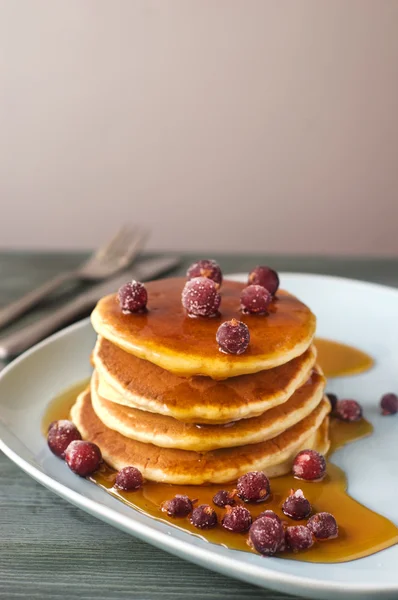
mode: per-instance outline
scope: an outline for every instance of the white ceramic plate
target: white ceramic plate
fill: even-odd
[[[87,319],[58,333],[28,351],[5,369],[0,378],[0,394],[1,414],[0,423],[1,449],[20,467],[38,481],[69,501],[101,519],[154,545],[207,568],[265,587],[318,599],[352,598],[373,599],[377,596],[385,599],[396,600],[398,596],[398,546],[357,561],[334,565],[314,564],[259,556],[254,554],[231,550],[204,541],[196,537],[136,512],[91,483],[72,474],[64,464],[50,453],[41,432],[41,419],[50,400],[64,389],[90,375],[89,356],[96,337]],[[382,417],[379,413],[379,398],[384,392],[398,390],[398,290],[376,285],[339,278],[311,275],[283,274],[282,285],[310,305],[318,318],[318,335],[357,346],[376,358],[376,367],[367,373],[358,376],[332,380],[328,390],[361,400],[367,417],[374,425],[375,431],[372,437],[348,446],[336,453],[332,459],[348,473],[350,493],[354,498],[398,524],[398,504],[396,500],[398,485],[398,417]]]

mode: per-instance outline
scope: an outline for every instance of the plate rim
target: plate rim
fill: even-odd
[[[385,584],[327,580],[319,580],[282,571],[276,571],[266,564],[262,567],[241,561],[234,557],[226,557],[217,553],[215,544],[209,544],[209,548],[201,548],[187,541],[178,539],[161,531],[154,530],[151,526],[119,513],[117,509],[103,505],[59,482],[30,463],[11,448],[0,436],[0,449],[15,464],[39,483],[76,506],[105,522],[136,535],[141,539],[158,547],[196,563],[199,559],[202,566],[245,581],[257,585],[259,580],[265,585],[286,584],[304,593],[313,592],[348,592],[352,597],[363,598],[361,594],[398,592],[398,582]],[[4,377],[33,354],[56,341],[90,325],[90,316],[49,336],[23,353],[4,368],[0,375],[0,385]],[[391,292],[398,297],[398,289],[387,285],[338,276],[307,273],[279,272],[281,278],[294,277],[302,279],[306,278],[325,279],[338,283],[340,281]],[[224,276],[237,278],[248,275],[243,273],[233,273]],[[7,426],[0,419],[0,429],[7,430]]]

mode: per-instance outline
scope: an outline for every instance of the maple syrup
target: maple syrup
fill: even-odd
[[[311,549],[297,554],[285,552],[279,557],[309,562],[330,563],[344,562],[367,556],[398,543],[398,529],[391,521],[367,508],[350,497],[347,492],[347,480],[343,470],[328,461],[327,475],[322,482],[314,483],[296,480],[290,474],[271,480],[272,497],[267,501],[259,504],[247,504],[253,518],[266,509],[272,509],[290,525],[299,524],[282,514],[281,506],[291,489],[301,488],[313,507],[313,512],[325,511],[334,514],[339,526],[339,535],[337,539],[316,543]],[[216,510],[220,522],[223,511],[212,504],[212,496],[221,489],[234,490],[234,483],[202,486],[185,486],[146,482],[141,490],[133,492],[123,492],[114,487],[116,472],[104,464],[90,479],[109,493],[130,506],[157,519],[189,532],[211,542],[224,545],[232,549],[253,552],[246,544],[247,534],[232,533],[219,526],[214,529],[200,532],[190,523],[189,518],[177,519],[168,516],[160,510],[162,502],[173,497],[176,493],[188,495],[191,499],[197,499],[197,504],[210,504]],[[325,340],[321,340],[321,365],[326,371],[330,368],[335,376],[347,374],[346,365],[356,366],[354,372],[358,372],[359,361],[350,360],[349,347]],[[331,449],[329,455],[346,444],[370,435],[373,429],[372,425],[364,419],[354,423],[345,423],[331,419],[330,435],[331,439]],[[87,386],[88,382],[84,381],[62,394],[51,403],[43,419],[42,428],[45,436],[49,425],[54,420],[68,418],[70,410],[79,392]],[[353,358],[363,356],[362,367],[368,368],[374,363],[368,356],[355,349],[351,349]],[[347,359],[342,372],[336,370],[338,363],[334,356],[339,353],[340,345]]]
[[[47,437],[49,426],[52,422],[62,419],[70,419],[70,411],[78,396],[82,391],[88,387],[90,379],[86,379],[75,384],[60,394],[54,399],[50,403],[43,417],[41,425],[43,435]]]
[[[317,362],[319,363],[326,377],[339,377],[360,374],[370,369],[374,364],[374,360],[366,353],[358,349],[342,343],[320,338],[316,338],[314,342],[317,350],[318,356]]]

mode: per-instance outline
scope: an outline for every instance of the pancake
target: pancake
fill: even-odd
[[[109,428],[128,438],[166,448],[176,448],[201,452],[222,448],[234,447],[261,442],[273,438],[309,415],[319,404],[323,397],[325,385],[325,378],[318,373],[314,372],[310,379],[291,396],[288,401],[256,417],[219,425],[196,425],[192,423],[183,423],[171,417],[151,413],[111,402],[101,397],[98,393],[98,377],[95,371],[91,381],[91,397],[93,409],[100,420]]]
[[[208,377],[195,376],[191,378],[183,378],[168,372],[148,361],[143,360],[127,353],[105,339],[99,337],[92,358],[95,367],[99,375],[99,395],[105,399],[135,408],[172,417],[185,422],[204,423],[225,423],[259,415],[272,408],[285,402],[309,377],[316,360],[316,349],[312,346],[300,356],[285,364],[275,368],[250,375],[244,375],[221,381],[216,381]]]
[[[213,318],[192,318],[187,315],[181,303],[181,293],[186,280],[182,278],[170,278],[147,283],[148,299],[148,312],[123,315],[115,294],[104,297],[98,303],[91,316],[93,326],[98,334],[136,357],[147,360],[172,373],[182,376],[204,375],[218,380],[273,368],[290,361],[305,352],[310,345],[315,332],[316,320],[309,308],[289,293],[279,290],[276,297],[270,306],[268,315],[245,315],[240,312],[240,293],[246,284],[224,280],[221,290],[222,299],[220,309],[220,315]],[[228,355],[219,351],[216,341],[216,332],[221,323],[234,318],[243,321],[248,325],[251,337],[248,349],[242,355]]]
[[[132,465],[137,467],[146,479],[168,483],[197,485],[207,483],[222,483],[232,481],[248,471],[255,470],[265,471],[270,477],[284,474],[290,469],[291,461],[299,450],[305,448],[314,448],[323,453],[327,452],[329,445],[327,416],[330,410],[330,403],[325,398],[309,416],[273,439],[261,443],[201,453],[186,450],[163,448],[133,440],[107,428],[97,416],[92,407],[90,391],[86,390],[78,398],[71,411],[71,417],[81,433],[83,438],[92,441],[100,447],[104,460],[112,467],[118,470],[126,466]]]

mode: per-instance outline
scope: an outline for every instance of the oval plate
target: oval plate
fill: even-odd
[[[48,404],[59,392],[90,376],[89,356],[97,337],[87,319],[57,333],[28,351],[7,367],[0,375],[1,416],[0,421],[0,447],[6,455],[37,481],[72,503],[95,516],[160,548],[205,567],[259,586],[318,599],[335,600],[336,594],[342,599],[373,599],[377,595],[385,599],[397,600],[398,592],[398,545],[366,558],[341,564],[315,564],[276,558],[266,559],[254,554],[232,550],[213,544],[144,515],[125,505],[91,483],[72,474],[64,464],[50,453],[41,432],[41,420]],[[384,392],[398,390],[398,290],[378,285],[334,277],[288,273],[281,276],[281,285],[310,305],[318,318],[317,335],[346,343],[360,348],[375,358],[376,366],[365,374],[330,381],[328,389],[340,395],[358,398],[364,406],[366,417],[373,423],[375,431],[372,437],[347,446],[334,454],[333,461],[345,470],[348,476],[350,493],[354,498],[398,524],[398,503],[392,501],[398,488],[398,418],[380,416],[379,399]],[[238,274],[230,278],[243,279]]]

